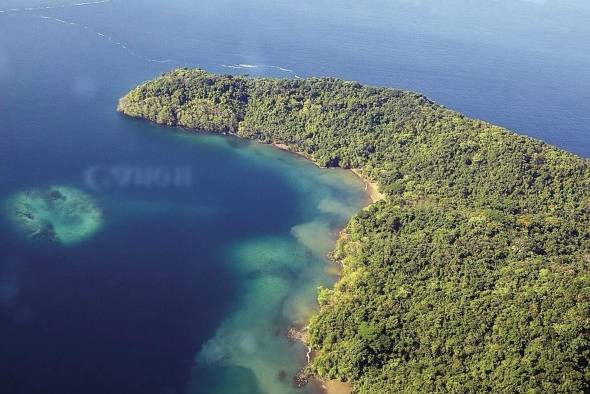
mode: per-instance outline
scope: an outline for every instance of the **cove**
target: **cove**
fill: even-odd
[[[171,67],[127,55],[102,37],[75,26],[40,18],[38,11],[2,15],[0,49],[0,84],[5,95],[0,111],[2,120],[0,148],[0,347],[2,357],[1,392],[168,393],[260,392],[264,390],[290,392],[293,376],[305,363],[306,348],[285,338],[290,326],[303,326],[315,304],[317,285],[330,286],[337,279],[325,257],[347,219],[365,205],[363,186],[355,176],[343,171],[321,170],[309,162],[274,148],[226,137],[190,134],[124,118],[114,111],[119,97],[133,86]],[[77,190],[89,196],[101,212],[101,228],[80,241],[68,244],[27,239],[3,209],[14,195],[56,187]],[[96,4],[95,13],[82,6],[43,11],[43,15],[92,27],[102,33],[109,33],[103,24],[122,15],[137,15],[131,3]],[[122,32],[109,32],[119,40],[124,40]],[[155,58],[141,48],[133,49]]]
[[[276,392],[321,392],[320,388],[312,382],[301,390],[294,387],[294,377],[307,361],[307,350],[304,345],[287,337],[291,328],[302,329],[316,308],[317,287],[331,286],[336,279],[338,267],[327,263],[326,257],[334,247],[339,231],[352,215],[369,202],[360,179],[346,170],[320,169],[308,160],[270,146],[239,140],[233,137],[187,134],[176,131],[178,137],[189,143],[205,138],[214,140],[220,138],[232,146],[234,153],[267,168],[271,167],[285,178],[296,199],[294,206],[289,207],[282,201],[263,207],[270,212],[260,220],[286,221],[278,231],[254,233],[248,231],[249,223],[243,223],[249,236],[231,243],[223,250],[223,259],[239,279],[236,289],[238,294],[233,301],[225,318],[198,352],[196,359],[197,364],[192,372],[188,392],[243,393]],[[269,188],[261,184],[254,193],[263,200]]]
[[[303,391],[293,388],[293,376],[305,365],[307,348],[286,338],[290,327],[304,327],[316,304],[317,286],[331,286],[336,279],[336,267],[325,260],[345,222],[367,202],[362,182],[353,173],[342,170],[323,170],[304,159],[273,147],[229,137],[187,133],[128,119],[117,119],[134,138],[133,154],[115,162],[89,160],[84,167],[47,175],[47,179],[23,178],[2,190],[6,197],[33,186],[46,187],[60,183],[83,191],[92,197],[103,213],[102,231],[75,245],[62,245],[24,237],[17,233],[5,215],[0,229],[3,257],[2,295],[3,315],[2,335],[5,360],[10,361],[5,372],[16,378],[11,390],[34,391],[49,386],[57,392],[66,387],[86,392],[141,393],[181,392],[202,393],[317,392],[320,388],[310,384]],[[181,182],[156,183],[146,178],[157,170],[172,174],[182,169]],[[88,183],[88,173],[96,178]]]

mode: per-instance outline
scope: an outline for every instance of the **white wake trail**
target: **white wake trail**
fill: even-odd
[[[62,24],[78,27],[93,33],[99,38],[107,40],[112,44],[120,48],[125,51],[130,55],[150,63],[166,64],[167,63],[180,63],[172,59],[153,59],[142,55],[132,50],[127,43],[119,41],[104,33],[97,31],[86,25],[79,23],[45,15],[38,15],[40,19],[53,21]],[[86,1],[74,3],[67,3],[34,7],[13,8],[7,9],[0,9],[0,14],[15,13],[32,13],[36,11],[43,11],[79,7],[93,6],[110,3],[114,0],[98,0],[96,1]],[[274,69],[287,74],[291,74],[294,78],[301,79],[293,70],[285,67],[274,65],[238,63],[240,64],[229,64],[231,65],[222,64],[221,67],[233,69]]]
[[[0,13],[8,13],[31,12],[45,10],[61,9],[74,7],[91,6],[103,4],[111,2],[113,0],[98,0],[98,1],[75,3],[66,3],[62,4],[32,7],[15,8],[0,10]]]
[[[172,59],[164,59],[164,60],[148,58],[130,49],[128,45],[125,43],[117,40],[107,34],[97,31],[86,25],[80,23],[69,21],[64,20],[59,18],[52,17],[44,15],[40,15],[39,18],[52,21],[59,23],[78,27],[93,33],[98,37],[102,39],[107,40],[113,45],[118,47],[125,51],[130,55],[140,59],[147,62],[163,64],[167,63],[171,63],[176,62]],[[97,4],[93,2],[92,4]]]

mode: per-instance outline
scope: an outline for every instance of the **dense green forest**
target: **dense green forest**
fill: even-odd
[[[321,377],[350,381],[358,393],[421,392],[590,392],[590,162],[546,144],[439,106],[420,94],[387,88],[377,88],[331,78],[293,80],[222,76],[199,70],[178,69],[137,87],[119,101],[120,112],[162,124],[212,132],[230,133],[268,143],[280,143],[326,167],[356,168],[379,185],[386,197],[353,217],[337,244],[333,257],[344,266],[343,276],[334,289],[320,289],[320,310],[310,323],[308,342],[317,354],[310,367]]]

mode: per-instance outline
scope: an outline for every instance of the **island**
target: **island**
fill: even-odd
[[[306,340],[315,354],[308,367],[317,377],[349,381],[357,393],[423,392],[588,392],[590,381],[590,162],[553,146],[447,109],[418,93],[372,86],[332,78],[276,79],[212,74],[198,69],[177,69],[136,87],[119,101],[120,113],[165,125],[200,131],[229,134],[279,146],[304,156],[321,166],[354,169],[368,181],[377,184],[383,197],[354,216],[342,232],[332,257],[343,266],[343,275],[333,289],[319,289],[319,310],[310,322]]]

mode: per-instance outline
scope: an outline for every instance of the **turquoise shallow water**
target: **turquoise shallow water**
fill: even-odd
[[[318,169],[309,162],[273,148],[226,137],[188,134],[121,117],[115,112],[116,100],[137,84],[177,66],[201,67],[213,71],[282,77],[333,76],[421,91],[446,106],[545,140],[584,156],[590,155],[590,73],[590,51],[584,50],[590,41],[590,7],[582,0],[416,1],[331,1],[147,0],[109,0],[92,4],[39,0],[0,0],[0,201],[23,191],[59,186],[86,192],[102,211],[100,229],[67,245],[28,241],[3,214],[0,225],[0,393],[281,393],[291,391],[290,376],[305,362],[305,348],[287,342],[284,335],[290,324],[303,325],[314,306],[315,287],[335,281],[323,257],[333,244],[338,229],[365,203],[361,185],[351,173]]]
[[[238,386],[245,392],[287,393],[292,392],[317,392],[318,388],[311,385],[302,390],[294,390],[292,378],[305,363],[307,350],[302,344],[289,342],[286,332],[292,327],[303,328],[316,307],[317,287],[333,285],[337,268],[326,263],[326,256],[333,248],[339,231],[347,220],[367,202],[362,183],[352,172],[340,170],[321,170],[306,160],[267,146],[250,144],[238,154],[266,166],[272,163],[273,168],[286,178],[298,198],[296,209],[296,223],[291,222],[288,231],[254,235],[228,244],[224,252],[224,259],[241,279],[238,288],[239,296],[230,309],[228,316],[197,353],[197,365],[193,372],[189,392],[204,392],[203,381],[209,382],[214,392],[235,392],[237,384],[225,382],[227,375],[233,375],[238,368],[246,376],[249,383],[242,382]],[[270,215],[279,216],[284,215],[280,206]]]
[[[287,177],[300,198],[300,222],[291,226],[287,234],[272,233],[249,238],[230,244],[226,251],[226,257],[235,271],[244,279],[239,286],[241,296],[227,318],[200,350],[197,357],[198,362],[191,392],[201,392],[200,377],[205,370],[208,375],[212,372],[207,367],[221,367],[213,375],[225,374],[237,367],[242,368],[256,379],[257,391],[273,393],[302,392],[292,388],[292,378],[305,362],[307,349],[301,344],[286,341],[287,330],[292,327],[301,328],[305,326],[316,305],[317,287],[330,286],[335,279],[335,268],[326,264],[326,256],[333,249],[338,231],[347,220],[367,202],[360,180],[350,172],[338,170],[320,170],[302,159],[258,145],[251,145],[251,151],[247,152],[266,163],[272,161],[280,173]],[[316,392],[318,388],[308,387],[302,391]],[[276,155],[284,156],[277,160]]]

